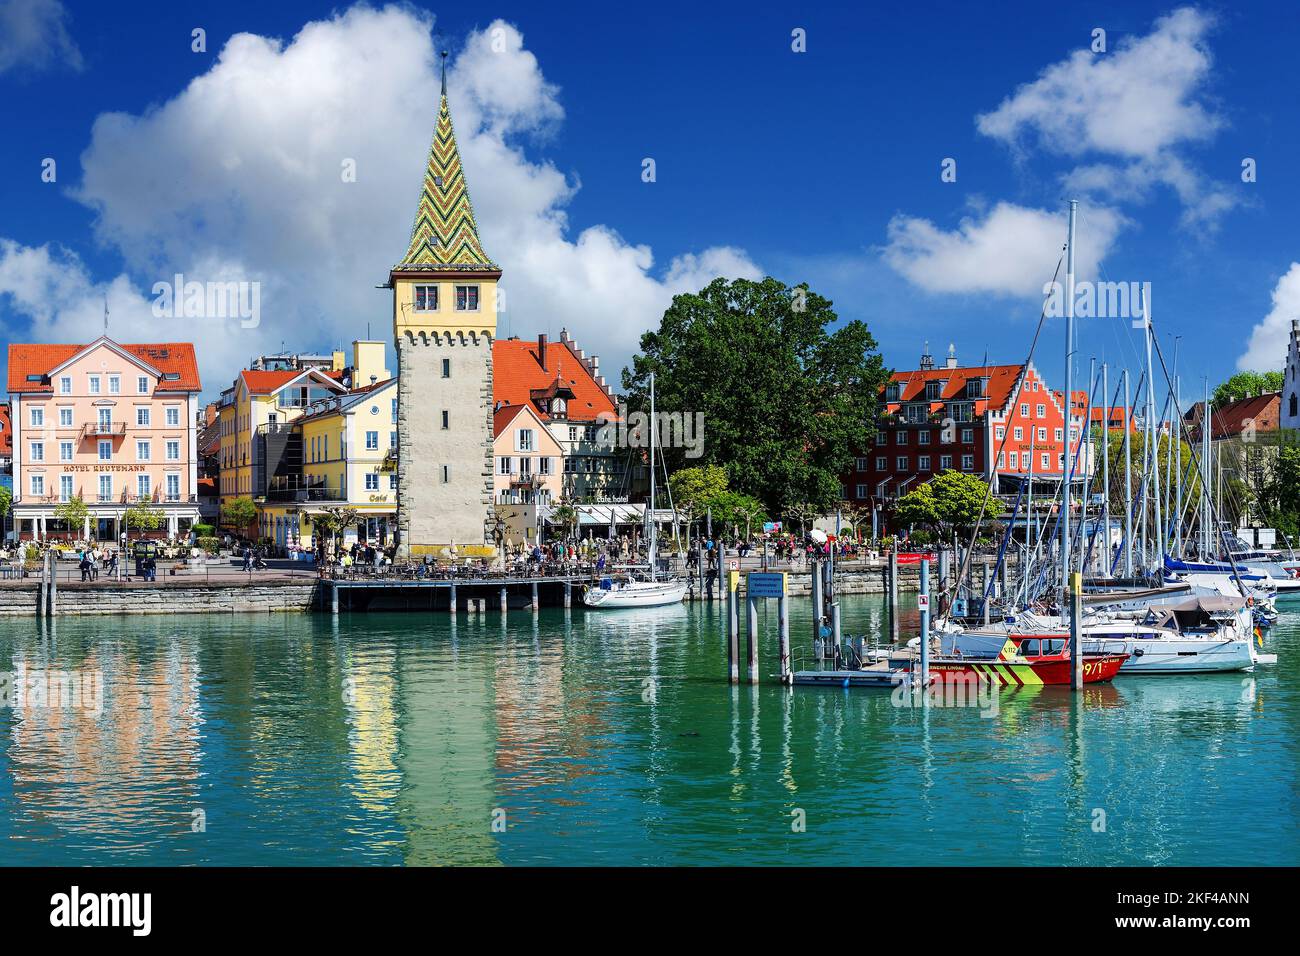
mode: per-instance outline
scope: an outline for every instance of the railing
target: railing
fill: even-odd
[[[265,497],[267,501],[282,502],[306,502],[347,501],[346,489],[321,486],[308,488],[276,488],[268,489]]]
[[[86,422],[82,428],[82,438],[97,437],[119,437],[124,435],[126,430],[126,421],[101,422]]]

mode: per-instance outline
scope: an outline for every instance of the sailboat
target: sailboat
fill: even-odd
[[[661,606],[681,603],[687,591],[687,581],[675,576],[660,577],[657,564],[657,523],[654,516],[656,491],[655,464],[657,430],[657,419],[655,415],[655,375],[650,373],[650,491],[646,514],[648,526],[648,575],[641,577],[631,575],[623,581],[609,577],[603,578],[598,584],[585,587],[582,594],[582,602],[588,607],[602,609],[619,609]]]

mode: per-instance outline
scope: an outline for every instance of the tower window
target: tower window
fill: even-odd
[[[449,465],[441,465],[441,479],[442,483],[449,483],[450,479],[450,470]]]
[[[442,361],[441,377],[448,380],[451,376],[451,364],[450,359],[444,358]]]
[[[414,289],[414,302],[416,311],[438,311],[437,285],[416,285]]]
[[[449,429],[449,411],[445,410],[442,410],[441,415],[441,428],[445,430]]]
[[[456,310],[461,311],[479,311],[479,287],[475,285],[457,285],[456,290]]]

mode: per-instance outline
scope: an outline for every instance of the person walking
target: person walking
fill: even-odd
[[[252,554],[251,547],[245,545],[243,556],[243,570],[246,572],[251,572],[252,568]]]
[[[88,554],[83,552],[79,566],[81,573],[81,582],[87,582],[90,580],[90,573],[92,565]]]

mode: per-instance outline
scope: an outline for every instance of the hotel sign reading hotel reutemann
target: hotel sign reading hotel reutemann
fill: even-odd
[[[97,464],[69,464],[60,464],[58,469],[67,472],[144,472],[147,466],[142,464],[101,463]]]

